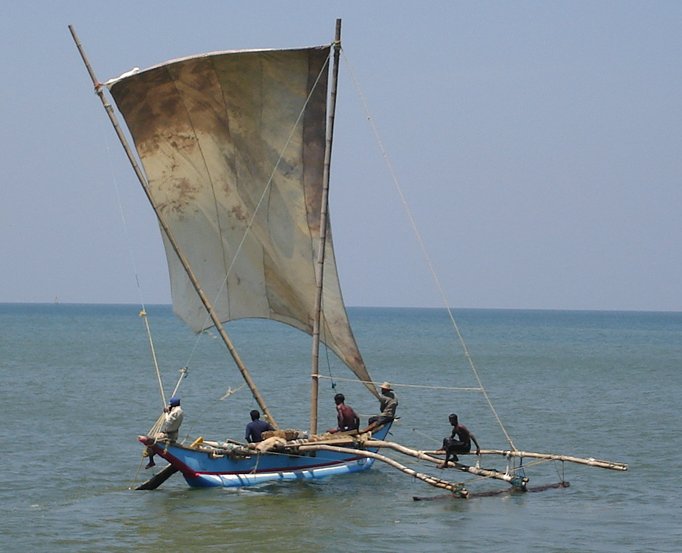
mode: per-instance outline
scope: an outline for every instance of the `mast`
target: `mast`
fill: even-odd
[[[311,386],[311,403],[310,434],[314,436],[317,432],[318,420],[319,364],[320,330],[323,288],[324,266],[328,219],[328,200],[331,156],[336,103],[341,34],[341,19],[337,19],[335,36],[329,114],[326,132],[323,178],[323,186],[321,204],[319,249],[316,264],[316,281],[317,285],[314,310],[312,353]]]
[[[100,99],[138,179],[165,235],[183,267],[199,298],[210,317],[239,370],[244,380],[263,413],[275,428],[277,425],[255,384],[247,368],[243,362],[211,303],[204,292],[196,276],[154,203],[150,194],[146,178],[135,158],[111,105],[107,100],[104,94],[104,85],[99,82],[81,44],[73,26],[69,25],[69,30],[94,85],[96,93]]]

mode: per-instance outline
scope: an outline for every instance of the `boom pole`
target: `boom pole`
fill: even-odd
[[[96,93],[100,99],[137,177],[164,233],[183,267],[199,298],[232,357],[244,380],[250,389],[254,398],[263,412],[273,426],[278,427],[247,368],[243,362],[210,301],[203,290],[189,263],[155,205],[150,193],[147,180],[134,155],[123,132],[113,109],[104,94],[104,85],[98,80],[81,44],[73,25],[68,25],[70,32],[95,88]]]

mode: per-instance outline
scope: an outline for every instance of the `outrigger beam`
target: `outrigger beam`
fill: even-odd
[[[468,497],[468,492],[463,483],[457,483],[451,482],[426,474],[415,471],[386,456],[374,452],[352,448],[319,444],[312,444],[298,446],[298,451],[329,451],[346,454],[352,454],[358,456],[370,458],[381,461],[391,466],[408,475],[425,482],[434,487],[447,490],[459,497],[464,498]]]
[[[590,458],[582,458],[563,455],[521,451],[501,450],[480,450],[481,455],[500,455],[509,459],[515,457],[519,458],[526,457],[568,462],[612,470],[625,471],[629,468],[626,464]],[[350,445],[360,443],[363,447],[391,449],[406,455],[438,465],[443,463],[443,459],[436,456],[442,455],[442,451],[425,451],[412,449],[394,442],[378,440],[357,440],[350,437],[344,442]],[[457,463],[453,463],[448,466],[460,471],[492,479],[500,480],[508,483],[517,490],[525,491],[527,488],[528,478],[509,472],[505,472]],[[326,444],[320,443],[301,445],[297,446],[301,451],[331,448],[327,450],[336,451],[341,446],[342,452],[356,451],[360,455],[378,459],[402,471],[402,465],[387,457],[362,450],[342,446],[338,439],[331,439]],[[403,471],[414,476],[413,471],[409,472]]]
[[[516,488],[520,490],[525,490],[528,479],[514,474],[510,474],[491,469],[485,469],[475,466],[471,466],[457,463],[447,465],[458,470],[479,476],[504,481]],[[438,465],[443,463],[442,459],[433,456],[436,452],[414,450],[393,442],[375,440],[371,440],[363,444],[367,447],[379,447],[388,448],[419,459],[428,461]]]
[[[566,462],[619,471],[628,471],[628,465],[624,463],[590,458],[583,458],[558,454],[543,453],[515,450],[481,450],[480,455],[497,455],[509,458],[515,457],[518,458],[532,458]],[[427,451],[422,453],[429,455],[437,455],[439,451]]]

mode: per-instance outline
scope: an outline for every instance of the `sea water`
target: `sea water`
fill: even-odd
[[[421,449],[436,449],[449,430],[448,414],[455,411],[485,449],[517,449],[606,459],[629,463],[629,472],[524,460],[531,486],[569,480],[572,486],[536,493],[475,496],[506,487],[452,470],[441,471],[389,454],[409,467],[466,484],[474,497],[460,501],[380,463],[364,473],[310,482],[274,484],[243,490],[189,488],[178,473],[155,492],[131,490],[148,477],[136,435],[148,432],[167,398],[180,378],[180,367],[189,367],[179,389],[185,415],[181,438],[242,439],[249,410],[257,406],[214,332],[194,336],[172,314],[170,306],[147,306],[160,381],[151,355],[150,340],[136,305],[0,305],[0,404],[2,408],[0,494],[0,551],[63,552],[120,551],[311,551],[436,552],[461,550],[511,552],[561,552],[682,551],[680,473],[682,362],[682,313],[460,310],[454,313],[470,357],[466,356],[445,310],[350,308],[349,313],[358,342],[374,380],[394,383],[400,403],[391,439]],[[241,322],[227,327],[278,423],[283,427],[308,428],[310,339],[293,330],[263,322]],[[333,394],[341,391],[363,419],[377,412],[376,401],[331,354],[321,350],[320,428],[335,425]],[[499,459],[483,458],[482,466],[499,465]]]

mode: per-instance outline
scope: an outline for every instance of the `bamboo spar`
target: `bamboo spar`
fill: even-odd
[[[494,455],[499,455],[507,457],[532,458],[569,462],[576,464],[580,464],[594,467],[620,471],[627,471],[629,467],[624,463],[610,461],[591,458],[584,458],[558,454],[532,452],[516,450],[481,450],[481,454]]]
[[[462,483],[454,483],[415,471],[386,456],[362,449],[351,447],[357,442],[351,437],[344,441],[336,437],[329,441],[297,445],[297,449],[301,451],[331,451],[345,453],[352,452],[356,455],[379,460],[407,474],[438,488],[447,489],[464,498],[468,495]],[[494,450],[481,450],[481,455],[499,455],[507,457],[524,457],[564,461],[613,470],[625,471],[629,468],[626,464],[589,458],[582,458],[563,455],[516,451]],[[454,463],[451,468],[486,478],[504,481],[516,489],[525,491],[528,478],[492,469],[485,469],[478,466],[471,466],[458,463]],[[388,441],[369,439],[361,442],[363,446],[369,448],[386,448],[422,460],[436,464],[442,463],[442,459],[434,456],[443,453],[438,451],[431,451],[415,450],[397,443]]]
[[[320,333],[322,302],[324,270],[326,240],[328,221],[328,202],[331,156],[336,102],[341,32],[341,19],[336,19],[336,25],[329,113],[326,135],[323,175],[323,185],[321,203],[319,247],[315,269],[317,285],[314,310],[311,366],[311,395],[310,418],[310,435],[317,435],[318,419],[319,361]]]
[[[488,450],[480,449],[480,455],[497,455],[509,458],[511,457],[522,458],[531,458],[567,462],[611,470],[622,471],[627,471],[629,467],[626,463],[590,458],[584,458],[559,454],[544,453],[515,450]],[[429,456],[440,453],[437,451],[422,451],[419,453]]]
[[[381,461],[406,474],[422,481],[430,485],[441,489],[445,489],[453,493],[457,496],[464,498],[468,497],[468,492],[462,483],[457,483],[451,482],[426,474],[415,471],[386,456],[374,452],[344,447],[320,444],[312,444],[310,445],[302,445],[297,448],[301,451],[329,451],[341,453],[352,453],[358,456],[370,458]]]
[[[68,25],[70,32],[95,88],[95,91],[103,105],[136,175],[164,233],[183,267],[199,298],[210,317],[233,359],[244,380],[249,387],[255,400],[272,425],[277,429],[277,425],[255,384],[247,368],[244,364],[209,300],[206,296],[192,269],[154,203],[149,190],[147,180],[138,163],[119,124],[112,107],[104,95],[103,86],[98,80],[81,44],[73,26]]]
[[[529,479],[493,469],[487,469],[466,465],[460,463],[456,463],[451,467],[461,471],[491,479],[500,480],[508,483],[518,489],[524,490]],[[415,450],[404,446],[398,443],[378,440],[368,440],[365,444],[366,447],[374,447],[391,449],[404,454],[410,456],[436,464],[441,464],[443,460],[433,456],[433,452]]]

